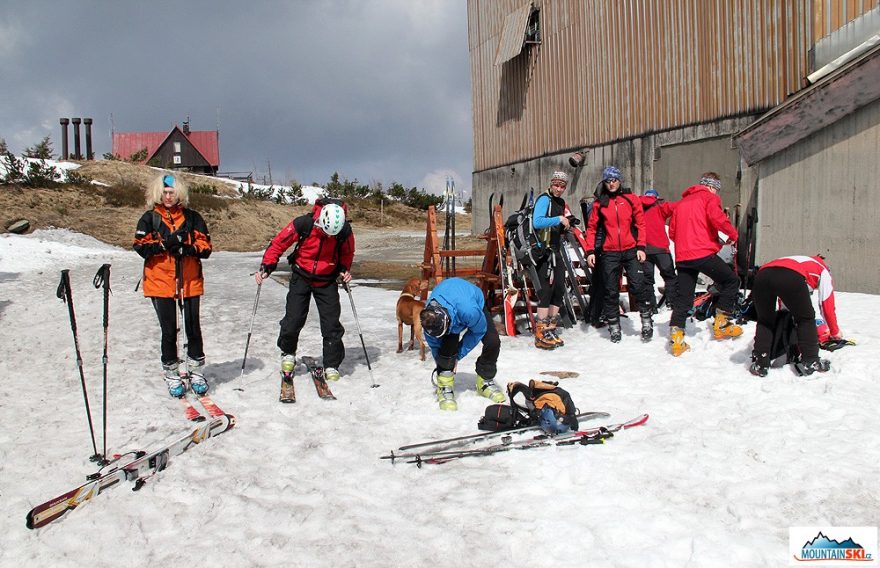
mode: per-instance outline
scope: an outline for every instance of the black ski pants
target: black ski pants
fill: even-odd
[[[164,366],[178,362],[177,340],[178,336],[178,310],[176,298],[166,298],[152,297],[151,300],[158,317],[161,331],[161,360]],[[200,296],[184,298],[184,309],[185,331],[187,339],[187,356],[196,360],[204,359],[203,343],[199,320],[200,304]]]
[[[667,306],[674,306],[674,303],[677,290],[677,275],[672,257],[669,252],[663,252],[661,253],[651,253],[647,255],[644,270],[646,285],[649,289],[651,294],[650,299],[652,303],[652,308],[656,308],[657,303],[656,299],[655,284],[655,267],[659,272],[665,283],[665,300]]]
[[[603,278],[605,285],[605,291],[604,314],[609,322],[618,322],[620,314],[620,286],[621,276],[625,272],[629,288],[636,300],[637,305],[632,307],[644,314],[650,314],[652,310],[648,289],[645,287],[644,264],[638,261],[635,247],[624,251],[606,251],[603,255]]]
[[[546,308],[552,305],[560,308],[564,304],[565,284],[565,268],[559,252],[554,251],[545,257],[538,265],[536,270],[541,286],[538,295],[538,308]]]
[[[320,286],[314,285],[303,276],[293,271],[287,296],[285,316],[280,321],[280,332],[277,344],[283,353],[295,354],[297,350],[299,335],[306,322],[310,307],[310,301],[313,296],[319,313],[320,327],[323,340],[323,366],[338,368],[345,356],[345,350],[342,340],[344,329],[340,321],[341,310],[337,283],[333,282]]]
[[[596,327],[600,325],[604,308],[605,296],[606,292],[603,272],[604,264],[602,260],[603,254],[597,250],[595,257],[595,264],[591,271],[591,275],[589,293],[590,295],[588,308],[589,320],[590,324]]]
[[[484,316],[486,320],[487,330],[481,341],[482,345],[481,353],[477,359],[475,367],[477,374],[485,379],[494,379],[497,373],[497,362],[500,352],[500,338],[491,315],[487,308],[484,308]],[[459,352],[460,338],[459,334],[449,334],[443,337],[436,361],[436,369],[438,373],[444,371],[455,371]]]
[[[781,299],[790,312],[797,329],[797,339],[803,362],[808,363],[818,360],[819,344],[815,320],[815,311],[811,301],[809,289],[804,277],[797,272],[783,267],[769,267],[758,271],[753,281],[752,297],[757,316],[757,320],[753,354],[760,365],[766,367],[770,365],[770,354],[772,346],[776,317],[777,298]]]
[[[678,327],[684,329],[689,312],[693,306],[697,280],[699,273],[703,273],[712,279],[719,291],[716,308],[728,313],[732,313],[735,307],[737,294],[739,286],[739,279],[730,267],[719,256],[713,255],[693,260],[680,261],[677,266],[678,280],[677,296],[669,326]]]

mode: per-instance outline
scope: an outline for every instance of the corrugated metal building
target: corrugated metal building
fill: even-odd
[[[760,168],[751,168],[742,158],[731,137],[808,86],[808,76],[849,48],[862,42],[871,25],[823,47],[822,38],[856,26],[880,11],[875,0],[532,0],[468,0],[474,124],[474,231],[482,231],[488,223],[488,196],[505,194],[506,213],[512,212],[530,187],[542,192],[553,169],[564,169],[573,177],[567,197],[570,203],[593,192],[603,166],[614,163],[625,173],[625,183],[639,193],[652,186],[673,200],[705,170],[719,171],[724,185],[721,197],[744,228],[746,219],[757,217],[758,205],[752,197],[761,194]],[[814,252],[775,236],[775,229],[761,220],[757,259],[763,262],[762,242],[791,247],[778,254]],[[863,287],[867,278],[838,278],[844,290],[878,291]],[[568,158],[574,151],[586,150],[583,167],[571,168]],[[832,269],[838,252],[829,250]],[[790,209],[777,215],[796,217]]]

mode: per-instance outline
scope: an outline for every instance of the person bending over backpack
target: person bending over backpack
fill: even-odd
[[[281,351],[281,373],[288,378],[293,376],[299,336],[308,315],[312,295],[319,310],[321,334],[323,339],[323,354],[324,376],[328,381],[340,380],[339,366],[346,355],[342,339],[345,331],[340,321],[341,310],[337,282],[337,277],[348,283],[351,279],[350,269],[354,258],[355,244],[354,234],[348,221],[344,205],[317,200],[311,213],[295,218],[273,238],[263,256],[260,268],[256,275],[256,281],[259,285],[276,269],[279,258],[291,246],[296,246],[288,258],[292,271],[284,316],[280,322],[280,331],[277,344]]]
[[[456,366],[478,343],[482,343],[482,351],[476,362],[476,389],[479,394],[497,403],[504,402],[506,397],[494,383],[500,349],[500,339],[489,311],[485,304],[483,293],[478,287],[461,278],[446,278],[433,288],[427,303],[420,316],[423,331],[436,365],[436,396],[441,410],[458,410],[453,391]]]
[[[815,319],[815,313],[810,296],[811,290],[819,290],[819,307],[822,317],[827,323],[832,339],[841,339],[841,333],[837,322],[832,277],[822,256],[792,256],[777,259],[762,265],[753,282],[752,301],[758,316],[750,372],[754,375],[762,377],[767,376],[770,363],[770,354],[777,308],[777,298],[782,301],[789,310],[797,328],[798,346],[801,356],[800,362],[795,364],[797,372],[803,376],[830,370],[830,362],[819,358],[819,343]]]

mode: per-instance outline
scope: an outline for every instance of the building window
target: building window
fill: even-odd
[[[179,155],[174,155],[173,158],[173,164],[175,165],[179,165],[182,163],[181,160],[181,156]]]
[[[174,142],[173,144],[175,153],[180,153],[181,151],[181,143],[179,142]]]

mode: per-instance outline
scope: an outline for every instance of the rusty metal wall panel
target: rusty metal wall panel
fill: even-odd
[[[468,0],[474,124],[474,171],[479,171],[565,151],[596,146],[641,135],[724,118],[763,112],[802,88],[809,69],[809,53],[815,38],[878,5],[876,0],[712,0],[533,0],[540,12],[542,45],[526,46],[520,54],[502,65],[494,66],[505,17],[523,6],[523,0]]]

